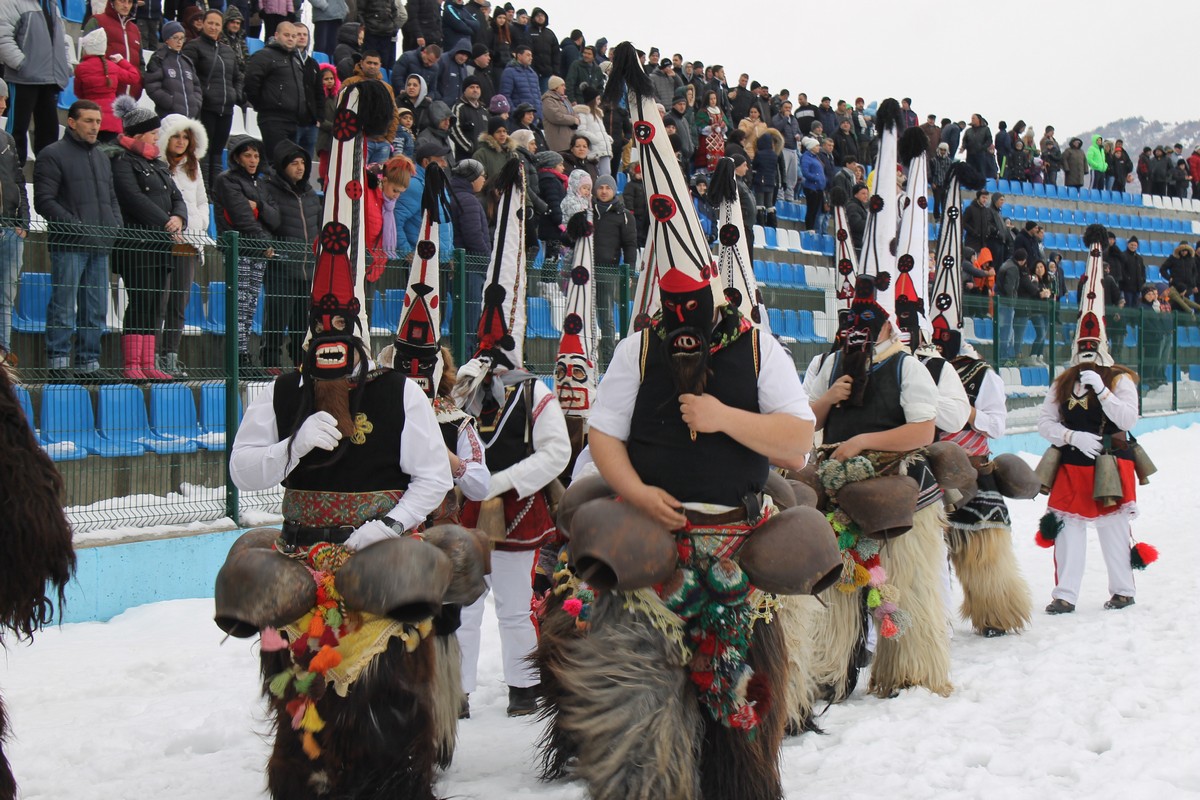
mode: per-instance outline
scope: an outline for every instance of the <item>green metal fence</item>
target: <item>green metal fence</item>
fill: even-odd
[[[97,530],[140,529],[229,518],[248,525],[277,519],[281,490],[239,493],[228,481],[228,451],[242,411],[275,376],[294,368],[305,332],[313,256],[308,244],[252,241],[228,233],[215,242],[205,237],[170,238],[158,232],[39,226],[24,240],[10,348],[20,361],[15,372],[33,424],[64,477],[64,506],[82,539]],[[1009,389],[1010,427],[1032,424],[1052,378],[1070,356],[1074,308],[1051,302],[1028,303],[967,295],[968,337],[999,367]],[[1116,308],[1107,317],[1114,357],[1139,371],[1144,412],[1200,408],[1200,332],[1195,316]],[[87,298],[66,282],[63,255],[85,248],[110,256],[99,293],[104,303],[99,352],[102,377],[52,370],[47,357],[47,327],[64,298]],[[185,318],[176,353],[186,377],[156,382],[130,380],[121,375],[132,307],[151,296],[169,313],[173,300]],[[538,258],[528,266],[525,367],[542,377],[552,375],[565,308],[565,269],[556,258]],[[486,260],[457,251],[441,272],[445,311],[442,334],[460,363],[471,355]],[[600,368],[603,373],[616,341],[628,327],[635,277],[626,266],[597,265],[595,272]],[[374,353],[392,340],[402,307],[408,264],[394,259],[367,291],[367,319]],[[833,313],[825,292],[767,285],[763,290],[768,306],[788,314]],[[829,345],[824,336],[782,337],[800,370]],[[155,348],[161,354],[172,338],[156,312]],[[239,358],[239,308],[249,329],[244,357]],[[1016,330],[1012,352],[1004,350],[1005,331]],[[248,291],[260,275],[265,283],[262,292]],[[69,327],[87,320],[78,307]],[[1037,349],[1032,338],[1044,331],[1044,345]]]

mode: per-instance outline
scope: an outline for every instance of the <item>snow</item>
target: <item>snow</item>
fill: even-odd
[[[1193,675],[1199,648],[1181,601],[1195,592],[1191,565],[1200,555],[1194,531],[1179,523],[1200,512],[1200,496],[1194,490],[1192,449],[1200,442],[1200,426],[1149,433],[1141,440],[1161,470],[1142,492],[1142,516],[1134,523],[1135,535],[1160,548],[1161,559],[1139,575],[1137,605],[1119,612],[1100,609],[1108,595],[1102,557],[1093,538],[1077,613],[1056,618],[1042,614],[1053,582],[1052,555],[1032,542],[1044,501],[1012,503],[1017,555],[1035,597],[1035,623],[1024,635],[987,640],[976,636],[960,621],[952,645],[954,694],[946,699],[913,689],[890,701],[855,695],[819,719],[827,734],[787,739],[781,758],[788,797],[1006,800],[1076,798],[1124,800],[1200,797],[1200,765],[1191,736],[1200,705]],[[7,750],[26,800],[141,798],[264,798],[267,723],[258,690],[256,644],[242,640],[225,640],[211,621],[211,600],[186,600],[133,608],[109,622],[76,624],[45,631],[32,646],[10,645],[0,678],[13,732]],[[540,784],[534,773],[536,721],[505,718],[498,635],[491,618],[485,623],[480,688],[471,698],[472,718],[461,725],[457,759],[438,785],[440,795],[461,798],[584,798],[581,783]]]

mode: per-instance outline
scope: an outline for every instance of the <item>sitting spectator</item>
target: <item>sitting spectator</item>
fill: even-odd
[[[107,44],[106,55],[113,61],[126,60],[135,68],[137,75],[133,80],[118,80],[117,94],[127,94],[139,99],[142,93],[142,56],[141,35],[133,16],[134,0],[90,0],[93,16],[84,26],[85,34],[100,28],[104,29],[107,35]]]
[[[343,81],[352,76],[354,69],[362,57],[362,49],[365,36],[365,30],[360,22],[347,22],[342,25],[337,34],[337,44],[330,60],[336,65],[338,79]],[[394,69],[392,79],[394,89],[396,85],[396,79],[395,75],[398,70]]]
[[[507,97],[502,94],[497,93],[492,96],[488,103],[488,111],[491,116],[499,117],[505,121],[509,120],[512,111],[512,107]]]
[[[17,357],[12,354],[10,345],[12,314],[22,262],[24,241],[29,229],[30,217],[24,172],[21,167],[18,152],[12,135],[0,128],[0,368],[17,366]],[[0,79],[0,117],[7,111],[9,93],[7,83]]]
[[[1160,268],[1161,276],[1169,282],[1167,296],[1174,310],[1195,313],[1200,307],[1191,297],[1197,290],[1197,280],[1195,252],[1187,242],[1180,242],[1171,255],[1163,263]]]
[[[441,152],[443,148],[445,152],[446,167],[451,167],[456,163],[456,159],[451,149],[450,132],[450,127],[453,122],[453,117],[448,106],[440,100],[436,100],[429,106],[428,123],[418,134],[416,140],[416,148],[419,152],[423,144],[436,144]]]
[[[114,141],[122,129],[120,121],[113,113],[113,104],[118,94],[118,85],[126,85],[137,79],[136,70],[131,63],[119,57],[115,61],[106,55],[106,30],[98,28],[80,38],[81,60],[75,71],[75,89],[77,98],[94,101],[101,108],[102,118],[100,140],[104,142]]]
[[[163,26],[163,43],[149,60],[144,78],[144,89],[154,102],[156,111],[162,118],[172,113],[195,119],[199,118],[202,102],[200,79],[190,59],[181,52],[186,39],[182,25],[172,20]]]
[[[237,341],[241,378],[266,378],[266,373],[255,367],[249,356],[249,338],[268,261],[276,256],[270,240],[281,225],[280,211],[268,193],[259,170],[263,143],[247,134],[230,137],[228,148],[228,169],[221,173],[213,184],[211,195],[219,233],[236,230],[242,237],[237,264],[237,281],[227,280],[230,285],[236,284],[238,316]]]

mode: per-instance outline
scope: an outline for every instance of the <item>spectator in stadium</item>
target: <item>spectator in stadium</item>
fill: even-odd
[[[1182,198],[1186,197],[1188,188],[1191,184],[1192,177],[1186,159],[1180,157],[1175,162],[1171,170],[1170,197]]]
[[[755,105],[749,107],[745,116],[738,123],[738,129],[744,133],[743,145],[747,158],[753,163],[756,154],[759,140],[770,128],[762,118],[760,108]],[[779,138],[782,142],[782,133]]]
[[[1162,146],[1153,148],[1153,156],[1148,165],[1148,174],[1151,194],[1162,196],[1167,196],[1171,177],[1171,164],[1166,151]]]
[[[497,8],[492,17],[489,29],[485,37],[484,42],[491,54],[491,66],[494,83],[499,85],[504,69],[513,60],[515,53],[514,47],[520,42],[515,41],[513,29],[509,23],[510,15],[504,8]]]
[[[571,66],[581,59],[585,39],[583,33],[578,29],[573,29],[571,34],[560,42],[560,59],[555,74],[566,76]]]
[[[435,100],[430,104],[428,116],[428,123],[417,135],[415,145],[418,153],[424,145],[434,145],[447,163],[443,166],[448,169],[454,165],[457,160],[451,148],[450,128],[454,120],[449,107],[440,100]]]
[[[587,137],[576,132],[571,138],[569,148],[560,152],[564,160],[563,171],[570,177],[574,171],[581,171],[587,174],[593,182],[597,176],[595,160],[590,150],[590,143]],[[564,217],[564,222],[569,219],[569,215]]]
[[[650,223],[648,204],[648,198],[642,176],[642,169],[640,163],[635,162],[629,167],[628,180],[622,192],[622,196],[625,207],[634,217],[637,228],[638,244],[639,248],[646,246]]]
[[[468,76],[474,76],[479,83],[480,89],[480,102],[485,108],[489,107],[492,99],[497,94],[491,68],[491,54],[486,45],[479,43],[472,44],[471,57],[467,69]],[[507,97],[503,100],[507,104]]]
[[[1060,268],[1062,258],[1060,253],[1051,253],[1046,263],[1046,271],[1045,284],[1052,292],[1051,296],[1056,302],[1061,300],[1067,291],[1065,278]]]
[[[106,55],[106,32],[102,27],[81,36],[80,44],[81,59],[75,70],[75,90],[77,98],[94,101],[100,106],[103,117],[100,136],[101,143],[114,141],[122,129],[121,122],[113,113],[113,104],[118,94],[118,85],[137,79],[136,69],[132,64],[118,56],[115,61]]]
[[[470,43],[479,29],[479,23],[477,19],[466,11],[464,0],[444,0],[442,11],[442,28],[443,40],[453,42],[465,38]]]
[[[1189,170],[1192,177],[1192,195],[1193,199],[1200,199],[1200,144],[1194,148],[1193,153],[1187,158]]]
[[[414,136],[429,125],[428,117],[433,100],[428,93],[428,88],[423,77],[417,74],[409,76],[403,83],[403,90],[397,97],[397,104],[399,109],[407,109],[411,112],[413,120],[412,129]],[[395,85],[395,76],[393,72],[393,89]]]
[[[464,13],[474,21],[476,30],[472,35],[472,43],[476,45],[484,45],[490,25],[491,0],[468,0],[463,7]]]
[[[526,36],[532,51],[532,67],[538,76],[540,88],[543,92],[549,88],[549,80],[559,68],[561,59],[559,42],[555,34],[548,26],[548,15],[543,9],[535,7],[531,12]]]
[[[953,162],[950,151],[950,145],[946,142],[939,142],[935,151],[934,157],[929,161],[929,184],[932,190],[933,198],[933,213],[935,218],[939,218],[944,210],[949,184],[950,172]]]
[[[576,134],[586,137],[589,145],[589,158],[592,163],[590,171],[594,177],[612,174],[611,167],[613,138],[605,129],[604,113],[601,108],[600,93],[598,89],[585,84],[581,95],[583,102],[574,106],[573,110],[580,121]]]
[[[489,116],[487,109],[481,104],[479,79],[473,75],[466,78],[461,96],[452,110],[452,123],[450,131],[450,140],[454,146],[457,159],[469,158],[474,150],[481,136],[486,133]]]
[[[582,93],[583,84],[590,86],[598,92],[602,92],[605,84],[605,78],[595,58],[595,48],[590,45],[582,47],[580,59],[573,62],[565,73],[568,98],[574,103],[585,103]]]
[[[995,165],[989,149],[992,145],[992,135],[984,118],[979,114],[972,114],[969,128],[964,133],[962,139],[962,149],[966,154],[966,161],[983,176],[988,177],[995,175]]]
[[[931,161],[936,155],[937,147],[941,140],[941,127],[937,124],[936,115],[931,114],[927,116],[927,121],[920,126],[928,141],[927,155]]]
[[[305,102],[305,109],[294,140],[298,144],[309,154],[310,159],[314,157],[319,122],[325,117],[325,104],[320,65],[309,51],[310,34],[306,23],[293,23],[295,36],[294,56],[300,64],[303,80],[303,94]]]
[[[1070,140],[1067,148],[1062,157],[1064,173],[1064,185],[1068,187],[1082,188],[1087,171],[1088,161],[1086,153],[1082,148],[1082,139],[1075,137]]]
[[[1027,254],[1022,248],[1014,251],[1013,257],[1002,264],[996,275],[995,294],[1001,300],[998,310],[998,329],[997,334],[1000,338],[1000,357],[1002,366],[1016,366],[1016,348],[1018,343],[1015,336],[1016,328],[1015,324],[1016,301],[1019,297],[1023,278],[1028,281],[1027,264]]]
[[[492,243],[487,216],[480,195],[489,177],[481,163],[471,158],[463,158],[454,166],[449,179],[450,205],[454,234],[454,248],[465,250],[465,290],[466,318],[468,331],[475,326],[481,314],[481,302]]]
[[[851,114],[852,126],[858,141],[858,154],[860,163],[871,163],[874,159],[873,140],[874,136],[873,127],[873,117],[866,113],[864,99],[860,97],[855,99],[855,106]]]
[[[615,340],[615,327],[612,310],[617,298],[616,267],[623,263],[633,269],[637,263],[637,223],[616,192],[616,181],[610,176],[601,176],[595,183],[593,204],[593,252],[595,265],[611,268],[600,274],[597,284],[596,306],[597,318],[601,332],[600,357],[605,364],[610,357]]]
[[[402,27],[402,48],[406,51],[425,47],[430,44],[440,45],[443,39],[440,0],[407,0],[406,7],[408,17],[407,21]]]
[[[445,171],[449,167],[450,147],[438,139],[418,143],[415,153],[415,171],[406,190],[396,201],[394,211],[397,235],[396,252],[398,257],[407,258],[414,252],[420,235],[420,226],[422,214],[421,201],[424,192],[426,171],[432,164]],[[444,262],[449,259],[454,247],[454,231],[451,219],[442,219],[439,228],[438,250]],[[448,283],[444,283],[444,288],[448,288]]]
[[[106,55],[113,61],[126,60],[136,68],[137,78],[132,80],[119,80],[117,86],[117,94],[128,94],[137,99],[142,95],[142,52],[141,33],[133,17],[134,0],[90,0],[93,16],[84,26],[84,33],[89,33],[99,28],[104,29],[107,35],[107,44]]]
[[[1180,243],[1160,267],[1161,276],[1169,283],[1168,298],[1174,310],[1194,313],[1200,310],[1200,305],[1193,300],[1191,296],[1196,293],[1198,282],[1196,267],[1195,250],[1185,241]]]
[[[1152,151],[1149,146],[1145,146],[1139,156],[1136,166],[1136,174],[1140,184],[1140,193],[1144,195],[1149,194],[1151,190],[1149,174],[1150,164],[1152,157]]]
[[[310,185],[311,158],[302,146],[286,141],[279,144],[274,154],[273,173],[265,181],[266,192],[280,212],[280,224],[275,233],[278,240],[300,245],[289,247],[283,257],[272,259],[267,266],[264,278],[266,305],[264,312],[260,362],[269,374],[277,374],[280,366],[281,345],[286,341],[290,359],[297,368],[304,357],[301,348],[308,327],[307,316],[313,267],[312,247],[320,229],[323,204]]]
[[[548,149],[541,127],[536,120],[536,112],[532,105],[526,104],[520,104],[514,111],[510,123],[512,125],[511,132],[521,129],[529,130],[533,133],[538,152]]]
[[[562,154],[551,150],[536,153],[535,158],[538,168],[538,193],[548,207],[545,213],[539,219],[538,238],[544,243],[546,262],[557,259],[562,251],[561,243],[564,221],[562,214],[562,203],[567,194],[568,176],[564,173]]]
[[[538,190],[538,166],[534,156],[539,150],[533,132],[527,129],[512,130],[509,138],[513,145],[513,153],[521,163],[525,178],[525,210],[528,216],[525,228],[527,254],[530,260],[536,257],[538,246],[538,220],[548,209],[548,205],[541,196]]]
[[[1107,160],[1104,149],[1103,138],[1097,134],[1086,152],[1086,159],[1087,165],[1092,175],[1091,189],[1103,189],[1107,172]]]
[[[834,188],[840,188],[845,194],[846,198],[852,197],[854,192],[854,187],[858,180],[855,169],[858,166],[853,157],[848,157],[842,162],[842,166],[837,170],[827,186],[827,191],[831,193]]]
[[[1122,266],[1121,273],[1118,281],[1123,296],[1128,307],[1135,307],[1146,283],[1147,271],[1143,257],[1138,252],[1140,245],[1137,235],[1131,235],[1127,241],[1126,248],[1120,255]]]
[[[163,118],[158,140],[159,158],[165,163],[183,198],[187,212],[186,241],[174,247],[169,282],[159,301],[158,316],[164,323],[157,346],[157,369],[176,378],[189,377],[177,359],[191,287],[197,268],[203,263],[204,253],[200,243],[208,237],[210,218],[208,195],[203,182],[201,162],[207,150],[207,135],[198,121],[175,113]]]
[[[756,207],[756,221],[765,224],[766,216],[774,211],[779,187],[779,160],[783,151],[783,136],[776,130],[767,128],[755,144],[755,153],[752,163],[753,178],[752,183]]]
[[[853,193],[846,206],[847,222],[854,248],[861,252],[868,214],[867,205],[870,195],[870,191],[866,184],[858,183],[853,188]]]
[[[396,94],[401,94],[400,90],[408,79],[414,75],[421,77],[432,100],[440,99],[437,93],[442,68],[440,60],[443,48],[436,44],[429,44],[422,48],[408,51],[402,54],[391,74],[391,82]]]
[[[800,168],[802,184],[806,203],[805,228],[810,231],[816,230],[817,219],[822,210],[826,180],[824,167],[818,155],[821,145],[812,137],[804,139],[801,143],[805,151],[800,159]]]
[[[230,4],[226,9],[223,16],[223,25],[220,39],[231,47],[236,55],[239,68],[243,74],[250,56],[248,43],[244,28],[244,17],[236,5]],[[194,11],[197,19],[198,28],[194,33],[188,23],[184,21],[185,31],[188,41],[203,34],[203,29],[205,13],[199,6],[190,6],[188,12]]]
[[[1055,130],[1053,126],[1046,126],[1044,134],[1039,143],[1040,156],[1043,160],[1044,174],[1044,182],[1049,185],[1057,184],[1058,173],[1063,169],[1063,153],[1055,137]]]
[[[1007,126],[1006,121],[1000,120],[993,142],[994,155],[999,168],[999,175],[1007,178],[1007,164],[1013,149],[1013,137]]]
[[[527,103],[534,109],[536,118],[542,118],[542,105],[538,74],[532,69],[533,53],[527,45],[517,45],[514,50],[513,60],[507,66],[502,74],[499,86],[499,92],[505,95],[514,108]]]
[[[269,42],[277,33],[278,27],[282,22],[294,23],[298,18],[296,13],[295,0],[257,0],[258,9],[263,22],[265,40]],[[365,4],[368,0],[362,0]]]
[[[728,117],[722,109],[718,93],[710,88],[704,93],[701,109],[696,113],[695,122],[697,137],[695,160],[696,167],[712,173],[715,169],[717,162],[726,155],[725,140],[731,125]]]
[[[1133,182],[1134,166],[1125,148],[1123,140],[1118,139],[1113,143],[1111,155],[1106,153],[1108,167],[1107,172],[1109,183],[1109,188],[1115,192],[1122,193],[1126,191],[1126,184]]]
[[[1003,210],[1006,203],[1006,197],[998,191],[991,195],[989,209],[993,218],[993,223],[989,238],[985,242],[985,246],[989,248],[997,260],[1008,258],[1014,250],[1013,244],[1014,234],[1012,221],[1003,215]]]
[[[542,124],[547,146],[550,150],[564,151],[569,148],[573,132],[579,127],[580,121],[566,97],[565,81],[557,76],[551,76],[548,81],[548,90],[541,96]]]
[[[361,23],[355,22],[347,22],[342,25],[337,34],[337,44],[332,55],[332,62],[336,67],[338,80],[345,80],[352,76],[354,68],[362,58],[363,43],[365,39],[365,30]],[[392,82],[394,88],[397,81],[397,73],[403,72],[402,68],[393,69]],[[405,76],[402,75],[398,80],[403,81]]]
[[[915,112],[911,108],[911,98],[906,97],[901,99],[900,105],[903,124],[900,131],[913,127],[917,127],[919,121]]]
[[[1009,181],[1022,182],[1029,182],[1032,165],[1032,160],[1029,152],[1025,150],[1024,140],[1017,138],[1012,143],[1012,151],[1007,155],[1005,176]]]
[[[141,41],[146,49],[153,49],[159,42],[159,33],[163,25],[163,0],[138,0],[134,13],[135,23],[139,29]]]
[[[1047,267],[1043,260],[1034,261],[1032,269],[1021,271],[1018,296],[1024,303],[1015,325],[1015,330],[1023,336],[1025,327],[1024,322],[1026,318],[1032,322],[1034,333],[1029,356],[1025,361],[1026,366],[1046,366],[1042,356],[1047,340],[1047,301],[1053,297],[1053,288],[1047,283]]]
[[[507,161],[514,157],[515,144],[508,133],[507,121],[494,115],[489,120],[486,132],[480,136],[471,158],[481,163],[489,181],[497,177]]]
[[[1013,242],[1014,249],[1021,248],[1026,251],[1030,263],[1034,264],[1046,261],[1046,256],[1042,246],[1044,239],[1044,229],[1036,221],[1027,221],[1022,230],[1015,234]]]
[[[185,43],[201,36],[203,29],[203,20],[205,13],[205,9],[197,5],[193,5],[185,8],[179,16],[179,20],[185,30]],[[242,67],[248,56],[248,52],[241,61]],[[238,27],[240,30],[240,22],[242,18],[239,11],[238,16],[239,23]],[[231,5],[231,9],[236,11],[237,7]],[[242,36],[243,44],[246,37]]]
[[[249,59],[245,79],[245,95],[258,113],[258,123],[266,153],[273,153],[278,144],[286,140],[296,141],[298,128],[303,124],[313,124],[316,120],[310,120],[304,70],[295,53],[296,32],[293,24],[285,20],[277,24],[273,40]]]
[[[397,112],[397,123],[396,135],[392,142],[393,157],[400,154],[411,161],[415,153],[416,141],[413,131],[414,119],[412,110],[400,105]]]
[[[833,134],[835,162],[839,164],[844,164],[847,158],[852,158],[857,162],[859,154],[858,141],[852,130],[852,123],[849,117],[839,119],[838,127]]]
[[[201,80],[202,101],[200,119],[208,137],[209,149],[204,166],[205,181],[211,192],[212,185],[222,168],[222,154],[231,129],[234,105],[243,102],[243,76],[233,49],[221,39],[224,15],[215,9],[204,14],[202,35],[184,45],[182,52],[193,64]]]
[[[336,66],[332,64],[321,64],[320,68],[321,88],[323,102],[326,110],[319,124],[316,145],[320,185],[324,187],[327,181],[328,170],[332,139],[332,120],[329,114],[329,108],[336,108],[336,99],[341,86]]]
[[[239,365],[242,378],[261,378],[267,375],[252,363],[249,353],[249,338],[268,261],[276,255],[271,241],[281,224],[280,211],[267,191],[260,167],[263,142],[248,135],[235,135],[228,140],[228,169],[221,173],[214,182],[210,193],[219,232],[236,231],[242,236],[237,263],[237,280],[226,283],[236,283],[238,313],[237,338]]]
[[[58,139],[58,93],[67,86],[75,60],[75,46],[63,23],[59,3],[34,0],[8,0],[0,5],[0,63],[3,67],[3,77],[11,86],[9,122],[20,162],[24,166],[27,156],[27,135],[32,121],[34,128],[33,151],[36,155]]]
[[[357,10],[365,31],[363,42],[363,50],[375,50],[381,54],[382,68],[389,70],[394,66],[397,40],[400,29],[408,20],[408,11],[400,0],[357,0]]]
[[[438,70],[437,97],[449,105],[457,103],[462,94],[465,80],[469,74],[468,61],[470,57],[472,46],[469,38],[463,38],[443,53],[439,60]]]
[[[673,103],[675,91],[683,86],[682,80],[675,74],[673,63],[668,59],[664,59],[650,72],[649,77],[654,90],[654,94],[659,103],[665,108],[669,108]]]
[[[155,105],[156,112],[162,117],[172,113],[195,119],[199,117],[202,101],[200,78],[190,60],[181,53],[186,38],[183,27],[179,22],[172,21],[163,26],[163,43],[149,60],[144,77],[144,89]]]
[[[993,236],[993,231],[995,220],[989,207],[991,196],[986,190],[981,190],[976,193],[975,201],[966,207],[963,212],[964,244],[978,253]]]
[[[831,104],[831,97],[825,96],[821,100],[815,112],[816,121],[821,123],[823,131],[830,133],[837,129],[838,125],[836,114]]]
[[[17,366],[17,357],[11,353],[11,330],[12,314],[23,257],[23,245],[29,229],[30,217],[25,178],[13,136],[0,128],[0,368]],[[9,91],[7,83],[0,79],[0,117],[7,112]]]
[[[797,96],[793,115],[796,121],[801,136],[809,136],[812,124],[817,121],[816,112],[817,107],[808,102],[807,94],[801,91]],[[785,131],[785,140],[787,136],[787,132]]]
[[[313,38],[314,51],[324,53],[332,57],[337,46],[339,29],[344,22],[349,12],[347,0],[310,0],[313,9],[312,14],[312,20],[314,25]],[[393,43],[391,47],[394,54],[395,47]],[[403,11],[405,17],[407,20],[407,12]]]
[[[50,380],[65,381],[74,379],[91,382],[109,377],[100,370],[100,338],[108,303],[111,236],[96,228],[120,228],[123,224],[109,157],[96,145],[103,117],[97,103],[79,99],[68,109],[67,130],[62,139],[39,152],[34,167],[34,208],[48,223],[48,244],[52,290],[47,312],[46,343]],[[72,335],[75,339],[75,375],[70,372]],[[94,226],[81,231],[75,226]]]

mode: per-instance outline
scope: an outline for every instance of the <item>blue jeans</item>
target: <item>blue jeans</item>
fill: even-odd
[[[297,128],[294,139],[295,143],[304,149],[311,159],[315,159],[315,150],[318,128],[314,125],[304,125]]]
[[[0,228],[0,350],[10,351],[12,315],[22,262],[23,246],[23,239],[17,236],[13,228]]]
[[[392,148],[389,142],[383,142],[367,141],[367,164],[385,163],[392,155]]]
[[[998,329],[997,334],[1000,338],[1000,359],[1004,361],[1013,359],[1015,355],[1014,332],[1014,306],[1002,304],[998,310]]]
[[[109,253],[95,250],[50,250],[52,291],[47,313],[46,343],[50,368],[66,368],[70,365],[71,337],[75,334],[75,367],[88,370],[98,365],[100,354],[100,338],[105,322],[109,288]]]

